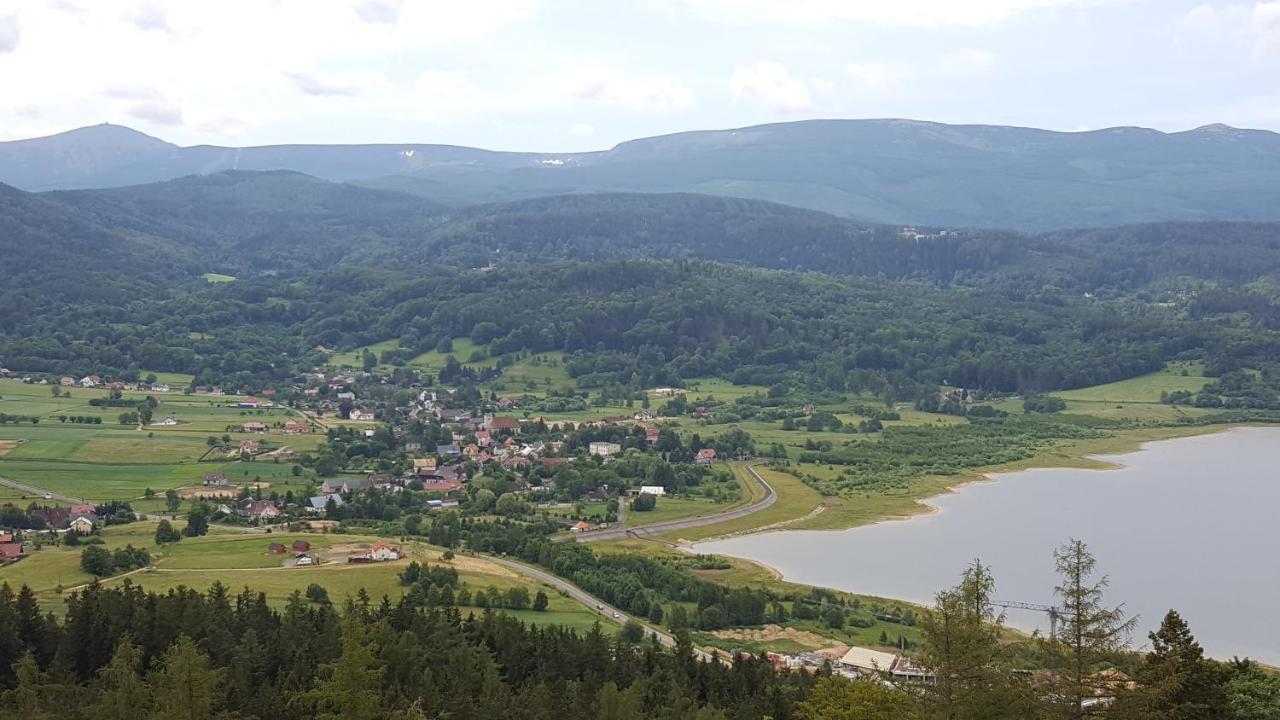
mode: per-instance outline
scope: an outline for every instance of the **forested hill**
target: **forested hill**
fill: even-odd
[[[878,223],[1018,229],[1032,231],[1166,221],[1280,221],[1280,134],[1214,125],[1176,134],[1132,127],[1073,133],[984,125],[959,126],[906,120],[815,120],[724,130],[689,132],[625,142],[607,151],[580,153],[507,153],[437,145],[289,145],[242,148],[203,146],[181,148],[117,126],[96,126],[45,138],[0,143],[0,181],[33,190],[118,186],[228,170],[295,170],[331,180],[356,180],[461,205],[586,192],[697,193],[768,200]]]

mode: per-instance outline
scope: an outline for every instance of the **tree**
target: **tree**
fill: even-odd
[[[110,662],[98,670],[99,695],[91,716],[99,720],[135,720],[150,704],[150,693],[140,673],[142,662],[142,653],[126,635],[118,644]]]
[[[630,509],[637,512],[645,512],[654,510],[656,506],[656,496],[649,493],[640,493],[631,500]]]
[[[797,716],[802,720],[914,720],[921,717],[911,696],[900,690],[872,681],[850,681],[837,676],[829,676],[818,681],[808,699],[798,705]]]
[[[547,609],[549,602],[549,598],[543,590],[539,590],[535,596],[532,605],[532,609],[535,611],[544,611]]]
[[[1229,716],[1227,688],[1229,673],[1225,667],[1204,657],[1203,649],[1194,639],[1188,625],[1176,611],[1170,610],[1164,618],[1159,629],[1148,634],[1153,648],[1146,656],[1137,678],[1151,695],[1151,709],[1161,717],[1170,720],[1215,720]]]
[[[1096,560],[1082,541],[1074,539],[1055,550],[1055,564],[1061,583],[1054,589],[1061,611],[1061,625],[1057,636],[1050,644],[1062,679],[1057,701],[1064,715],[1075,720],[1098,715],[1102,711],[1096,706],[1087,708],[1084,701],[1113,690],[1112,681],[1094,672],[1098,664],[1111,658],[1127,646],[1129,636],[1136,622],[1135,618],[1126,619],[1123,606],[1109,607],[1104,604],[1104,593],[1109,581],[1105,575],[1095,581]]]
[[[105,577],[111,575],[113,571],[113,561],[111,552],[99,545],[92,545],[85,548],[82,552],[80,566],[87,573],[99,577]]]
[[[1280,675],[1265,671],[1249,660],[1236,660],[1231,663],[1231,676],[1227,684],[1228,700],[1231,718],[1235,720],[1280,720]]]
[[[173,513],[180,507],[181,501],[177,491],[170,489],[165,491],[166,508],[168,512]]]
[[[316,583],[310,583],[306,589],[305,595],[310,602],[321,604],[329,604],[330,600],[326,588]]]
[[[162,519],[158,524],[155,533],[155,544],[161,545],[180,541],[182,536],[173,526],[170,521],[166,519]]]
[[[316,717],[335,720],[374,720],[381,715],[380,691],[385,670],[375,657],[371,648],[364,640],[360,628],[350,619],[343,630],[341,641],[341,653],[335,661],[326,665],[323,671],[325,676],[307,695],[321,713]]]
[[[222,678],[222,670],[212,669],[208,658],[186,634],[180,636],[165,652],[160,662],[160,669],[149,677],[149,685],[155,700],[154,720],[210,720],[213,716],[216,694]]]
[[[620,630],[620,636],[627,642],[634,644],[641,642],[644,637],[644,627],[639,623],[629,618]]]
[[[989,569],[977,560],[963,572],[960,582],[950,589],[937,594],[933,611],[923,614],[919,624],[926,644],[918,662],[936,676],[935,683],[914,685],[910,689],[919,698],[924,717],[957,720],[963,718],[1019,718],[1033,716],[1026,704],[1027,697],[1018,697],[1000,642],[1002,617],[997,614],[992,603],[995,584]],[[887,633],[881,633],[881,645],[888,642]]]
[[[207,534],[209,527],[209,519],[212,513],[208,505],[204,503],[198,503],[192,508],[187,517],[187,525],[183,530],[183,535],[190,537],[199,537]]]

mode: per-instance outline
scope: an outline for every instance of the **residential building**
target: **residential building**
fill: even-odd
[[[699,464],[708,464],[714,462],[717,458],[717,452],[712,448],[705,448],[698,451],[694,461]]]
[[[609,457],[617,454],[621,452],[621,445],[617,443],[598,441],[589,443],[589,453],[596,456]]]
[[[639,491],[640,494],[646,494],[658,496],[665,496],[665,488],[662,486],[642,486]]]

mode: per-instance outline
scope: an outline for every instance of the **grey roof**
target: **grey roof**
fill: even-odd
[[[336,506],[342,506],[344,502],[340,495],[336,494],[315,496],[309,499],[310,505],[315,509],[320,510],[324,510],[330,497],[334,500]]]

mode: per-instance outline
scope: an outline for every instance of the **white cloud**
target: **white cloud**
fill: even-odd
[[[320,77],[310,73],[292,71],[283,73],[301,92],[308,95],[324,97],[329,96],[342,96],[346,97],[360,95],[367,87],[384,84],[385,80],[379,75],[373,75],[343,74],[331,76]]]
[[[586,123],[573,123],[569,129],[569,134],[575,136],[586,136],[595,133],[596,129],[593,125]]]
[[[183,124],[183,114],[181,108],[172,102],[162,101],[155,101],[135,104],[129,108],[127,112],[130,116],[156,125],[167,126],[178,126]]]
[[[749,66],[738,66],[730,79],[730,92],[735,103],[746,101],[779,113],[794,113],[812,110],[814,106],[808,85],[804,80],[794,77],[786,66],[775,61],[761,60]]]
[[[690,10],[709,17],[732,18],[769,24],[790,24],[819,25],[832,22],[862,23],[895,27],[976,27],[997,24],[1029,12],[1094,7],[1120,3],[1126,0],[799,0],[784,2],[776,0],[664,0],[658,4],[668,8]]]
[[[912,74],[910,68],[903,64],[878,61],[859,61],[845,64],[845,73],[852,81],[860,95],[877,95],[899,90],[904,81]]]
[[[689,109],[696,102],[693,90],[681,82],[664,76],[629,72],[610,66],[597,66],[572,70],[562,82],[564,95],[569,99],[596,105],[651,112],[677,112]]]
[[[1256,38],[1255,53],[1262,57],[1271,58],[1280,57],[1280,1],[1275,2],[1259,2],[1254,6],[1251,21],[1251,29]]]
[[[403,0],[365,0],[356,4],[354,8],[357,15],[362,21],[372,23],[397,24],[403,4]]]
[[[1234,4],[1217,6],[1206,3],[1193,8],[1181,18],[1181,24],[1189,30],[1219,42],[1236,43],[1242,40],[1251,47],[1255,58],[1262,60],[1280,59],[1280,0],[1270,0],[1246,4]]]
[[[995,53],[984,49],[971,48],[954,51],[943,56],[940,60],[940,68],[944,73],[957,76],[986,74],[995,68],[998,59]]]
[[[5,16],[0,16],[0,53],[7,53],[12,52],[17,48],[21,35],[21,30],[17,15],[7,15]]]
[[[128,15],[129,20],[140,29],[145,31],[150,30],[167,31],[171,30],[168,19],[168,15],[164,7],[156,3],[146,2]]]
[[[122,82],[108,84],[104,92],[108,98],[127,100],[154,100],[161,99],[162,95],[156,88],[146,85]]]

